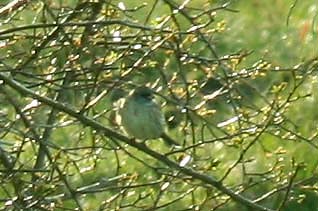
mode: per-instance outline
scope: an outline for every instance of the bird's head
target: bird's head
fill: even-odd
[[[135,88],[133,91],[132,95],[136,97],[140,97],[151,100],[153,99],[153,90],[150,88],[145,86],[142,86]]]

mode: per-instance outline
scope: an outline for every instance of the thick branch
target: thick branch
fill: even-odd
[[[255,203],[251,200],[241,195],[236,193],[230,189],[225,186],[214,178],[208,175],[200,173],[190,168],[181,166],[177,163],[169,159],[164,155],[157,152],[147,147],[145,144],[136,142],[132,140],[127,137],[120,134],[85,116],[84,116],[77,111],[73,109],[44,96],[39,95],[2,73],[0,73],[0,80],[3,80],[5,84],[11,87],[17,91],[21,94],[29,96],[35,99],[69,115],[75,118],[84,124],[93,128],[96,130],[101,131],[107,136],[117,139],[141,151],[169,166],[174,169],[179,171],[184,174],[192,177],[203,182],[211,185],[216,188],[220,191],[229,196],[234,200],[242,204],[255,210],[267,211],[271,211],[272,209],[267,208]]]

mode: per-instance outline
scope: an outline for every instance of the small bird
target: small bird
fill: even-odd
[[[153,99],[153,91],[149,88],[145,86],[140,86],[135,89],[124,99],[119,108],[118,115],[118,120],[119,124],[123,127],[127,134],[134,137],[134,138],[143,140],[152,139],[162,138],[168,145],[172,145],[179,146],[176,142],[165,133],[165,119],[159,107]]]

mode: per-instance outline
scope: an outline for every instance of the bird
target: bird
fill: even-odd
[[[167,145],[172,146],[181,146],[173,140],[170,136],[166,134],[165,130],[166,124],[164,116],[158,104],[154,101],[153,90],[146,86],[139,86],[130,92],[128,96],[123,99],[119,106],[118,113],[118,121],[119,125],[123,127],[124,130],[128,135],[141,140],[145,140],[162,138]]]

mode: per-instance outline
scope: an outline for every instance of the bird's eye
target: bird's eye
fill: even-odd
[[[152,94],[148,93],[144,93],[142,96],[145,98],[150,99],[152,99]]]

